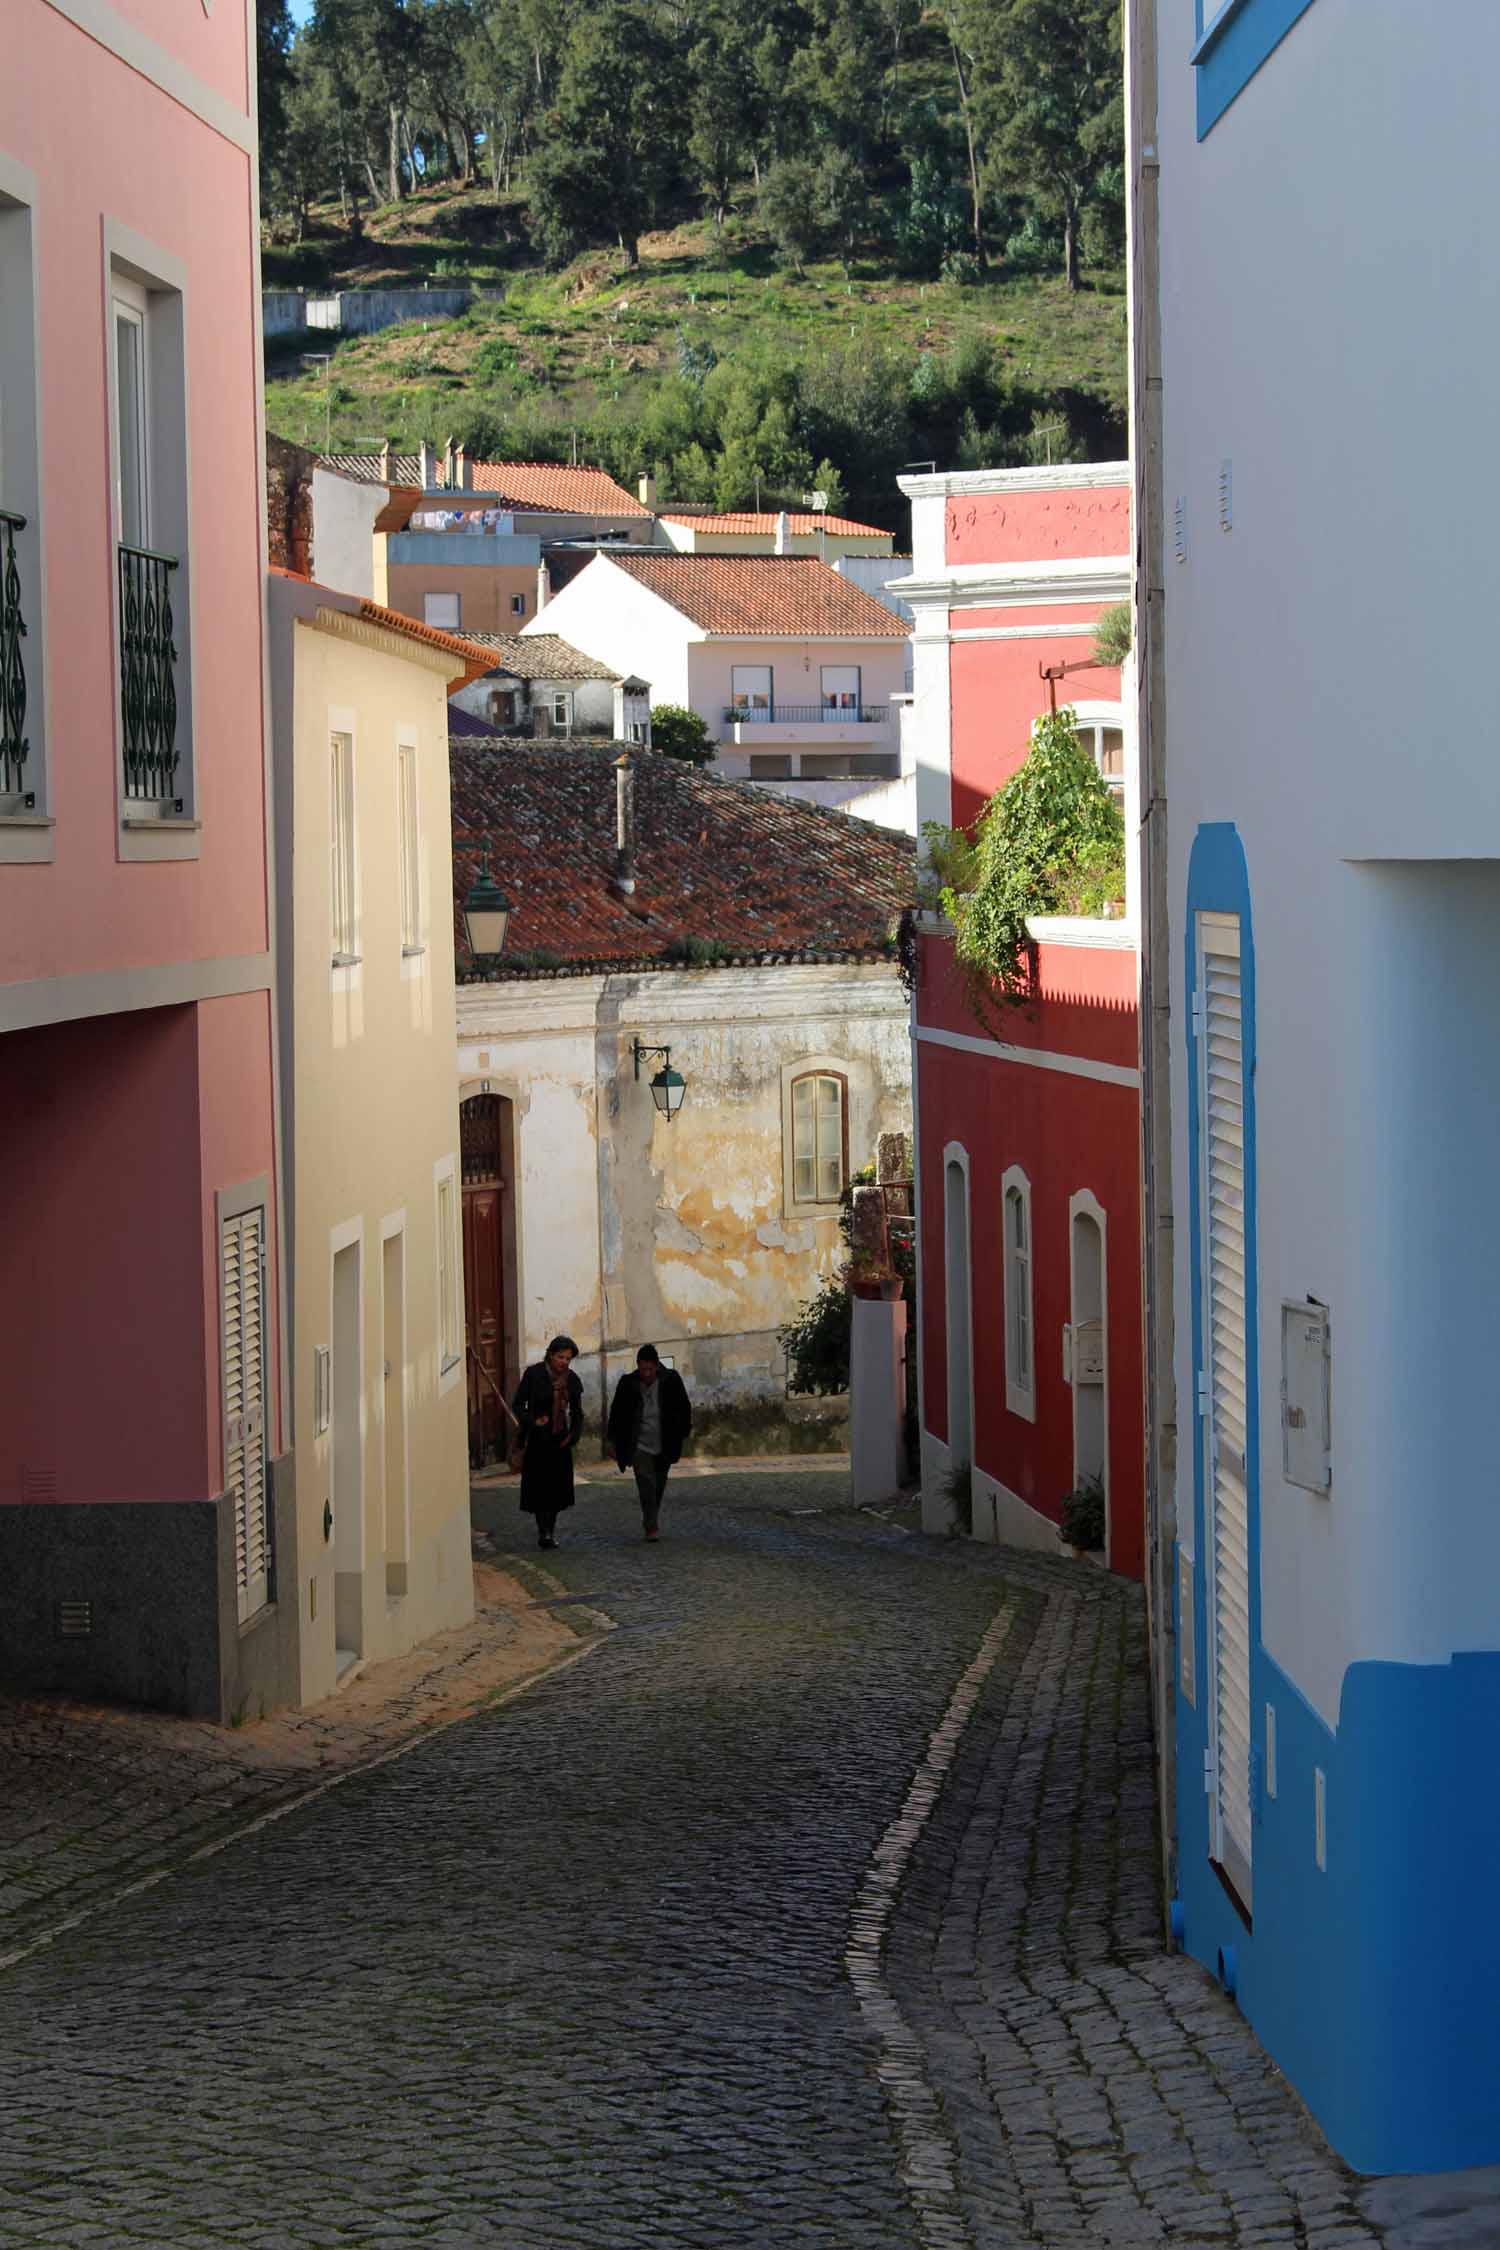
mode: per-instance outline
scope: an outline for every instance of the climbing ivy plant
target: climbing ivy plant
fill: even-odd
[[[965,887],[944,886],[940,905],[955,929],[955,954],[965,978],[970,1005],[983,1021],[1030,996],[1032,949],[1026,923],[1034,916],[1056,914],[1094,915],[1124,896],[1124,829],[1122,813],[1076,734],[1073,710],[1066,708],[1036,719],[1028,759],[988,803],[977,824],[972,874]]]

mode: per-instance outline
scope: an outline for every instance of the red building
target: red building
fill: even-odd
[[[1137,917],[1133,891],[1121,918],[1038,920],[1035,997],[994,1023],[980,1023],[966,1001],[945,927],[930,917],[921,931],[913,1029],[921,1276],[919,1352],[924,1519],[935,1530],[967,1515],[973,1537],[1055,1551],[1065,1495],[1097,1483],[1106,1501],[1105,1558],[1114,1569],[1140,1576],[1144,1548]],[[1133,740],[1119,672],[1090,663],[1097,618],[1130,591],[1129,469],[1115,464],[905,478],[913,512],[913,574],[898,590],[915,608],[913,726],[917,732],[918,820],[967,827],[1027,756],[1032,720],[1049,705],[1044,668],[1076,667],[1055,683],[1108,782],[1122,796],[1128,838],[1137,825]]]

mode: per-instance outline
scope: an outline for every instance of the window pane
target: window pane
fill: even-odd
[[[825,1201],[837,1201],[842,1190],[841,1164],[837,1155],[820,1157],[819,1182],[819,1199]]]
[[[1123,778],[1124,767],[1123,734],[1120,729],[1104,728],[1099,735],[1098,761],[1101,773],[1107,778]]]
[[[810,1202],[815,1200],[815,1169],[813,1157],[798,1152],[794,1160],[794,1201]]]
[[[145,392],[142,325],[136,318],[116,313],[117,400],[119,427],[120,537],[124,544],[139,547],[148,546],[145,426]]]
[[[429,592],[423,596],[423,621],[429,626],[440,629],[456,630],[460,622],[460,598],[457,593]]]

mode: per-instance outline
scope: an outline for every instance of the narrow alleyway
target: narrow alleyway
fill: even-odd
[[[843,1476],[819,1471],[685,1481],[670,1494],[663,1541],[644,1547],[624,1484],[587,1486],[538,1598],[605,1611],[618,1628],[579,1662],[64,1936],[0,1977],[0,2244],[9,2245],[507,2245],[509,2250],[764,2246],[771,2250],[1055,2250],[1144,2242],[1350,2250],[1378,2241],[1360,2217],[1360,2188],[1331,2158],[1227,2001],[1157,1940],[1139,1596],[1101,1572],[938,1541],[848,1508]],[[481,1503],[502,1553],[533,1569],[511,1498]]]

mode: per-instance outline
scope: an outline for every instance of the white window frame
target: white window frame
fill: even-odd
[[[783,1210],[786,1216],[808,1220],[834,1218],[840,1209],[841,1197],[854,1169],[853,1107],[855,1091],[853,1067],[849,1058],[810,1053],[782,1065]],[[794,1088],[801,1080],[827,1076],[841,1081],[842,1103],[840,1126],[841,1179],[839,1193],[833,1198],[799,1199],[796,1194],[795,1163]]]
[[[152,482],[154,449],[150,424],[153,371],[149,324],[149,299],[144,287],[119,271],[112,273],[110,311],[111,392],[115,519],[122,542],[147,548],[153,546]],[[128,443],[119,378],[121,328],[134,334],[137,365],[139,412]],[[126,459],[133,459],[139,502],[139,522],[135,539],[127,541],[124,499]]]
[[[454,632],[461,628],[461,597],[459,593],[448,591],[434,591],[423,593],[423,623],[431,629]],[[430,613],[434,604],[452,606],[452,616],[435,617]]]
[[[767,665],[736,665],[731,666],[731,706],[741,706],[753,712],[760,712],[767,721],[773,718],[775,707],[774,667]],[[738,683],[742,675],[753,675],[758,679],[763,676],[765,682],[764,691],[760,687],[741,689]]]
[[[1077,702],[1073,707],[1075,726],[1081,744],[1090,755],[1106,786],[1117,801],[1123,804],[1130,756],[1130,736],[1123,704],[1106,701]],[[1122,739],[1122,771],[1117,780],[1104,774],[1101,761],[1102,749],[1101,735],[1106,731],[1119,731]]]
[[[397,826],[401,955],[404,965],[421,959],[426,949],[424,939],[424,898],[420,796],[421,773],[415,734],[401,733],[396,742]]]
[[[515,616],[525,616],[527,596],[523,593],[513,593],[510,597],[510,613]]]
[[[1005,1323],[1005,1385],[1007,1410],[1029,1421],[1036,1421],[1036,1337],[1034,1271],[1035,1258],[1031,1183],[1023,1168],[1015,1165],[1006,1168],[1001,1181],[1002,1252]],[[1015,1243],[1010,1219],[1014,1207],[1021,1211],[1024,1221],[1024,1243]]]
[[[110,458],[111,607],[116,738],[117,857],[128,862],[197,858],[202,807],[196,756],[194,634],[187,340],[191,314],[186,263],[107,216],[102,225],[102,286]],[[122,542],[118,367],[115,323],[117,306],[142,322],[146,533],[149,547],[176,559],[170,582],[177,705],[175,800],[145,801],[125,795],[123,710],[120,703],[121,633],[118,550]]]
[[[0,507],[25,519],[24,527],[12,535],[25,633],[23,653],[27,690],[24,736],[29,748],[18,789],[0,797],[0,865],[52,861],[54,848],[47,719],[45,514],[41,475],[40,335],[35,234],[37,183],[34,175],[0,150],[0,302],[10,309],[0,321]]]
[[[335,979],[360,967],[360,876],[358,842],[357,752],[352,713],[331,713],[329,727],[329,952],[331,972]]]
[[[831,713],[837,718],[851,721],[857,720],[863,707],[862,690],[862,668],[857,665],[821,665],[820,670],[820,703],[825,716]],[[830,674],[846,675],[852,673],[854,682],[852,703],[841,702],[838,698],[848,693],[847,688],[835,688],[831,695],[827,684]]]
[[[462,1224],[456,1157],[450,1154],[434,1163],[434,1337],[438,1366],[438,1384],[440,1395],[453,1387],[464,1373],[465,1321],[462,1288]]]
[[[573,698],[571,692],[558,690],[549,694],[550,722],[553,729],[571,733],[573,724]]]

